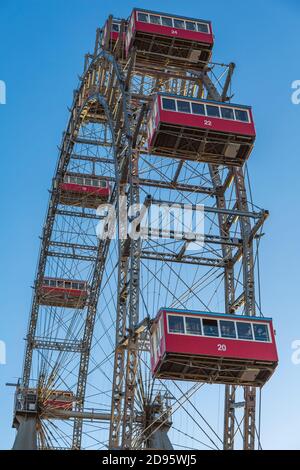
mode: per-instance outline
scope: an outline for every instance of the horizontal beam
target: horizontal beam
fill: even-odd
[[[203,206],[204,211],[208,213],[213,213],[220,214],[229,215],[237,217],[243,217],[257,219],[264,218],[266,211],[255,212],[236,210],[238,209],[229,209],[207,206]],[[182,208],[190,205],[188,204],[180,203],[176,202],[153,199],[151,199],[150,202],[155,205],[182,206]],[[192,207],[195,205],[191,205]],[[196,209],[196,204],[195,207]]]
[[[49,246],[58,247],[68,248],[76,250],[76,249],[80,250],[91,251],[98,251],[98,247],[96,246],[86,245],[82,244],[78,244],[63,242],[51,241],[49,244]]]
[[[100,146],[107,146],[111,147],[112,145],[112,141],[102,140],[89,139],[85,138],[76,137],[73,141],[75,143],[83,144],[87,145]]]
[[[58,258],[72,259],[77,260],[90,262],[94,262],[98,259],[94,256],[84,255],[73,253],[68,253],[58,252],[47,250],[46,252],[47,256]]]
[[[79,160],[91,162],[96,163],[102,163],[113,164],[116,162],[112,159],[104,158],[103,157],[99,157],[84,155],[75,154],[71,154],[71,159],[75,160]]]
[[[187,264],[198,265],[213,267],[225,267],[226,263],[223,259],[213,259],[201,257],[185,255],[180,257],[176,254],[164,253],[160,252],[142,251],[141,256],[142,259],[147,259],[160,261],[164,262],[181,263]]]
[[[94,411],[84,411],[82,412],[70,410],[62,410],[54,408],[46,407],[43,414],[43,418],[47,417],[53,419],[69,419],[73,418],[75,419],[105,421],[111,421],[111,413],[102,413]]]
[[[214,195],[216,193],[215,192],[214,188],[207,187],[196,185],[191,185],[175,182],[169,182],[147,179],[139,178],[139,184],[142,185],[152,187],[156,187],[160,188],[180,191],[185,192],[183,191],[189,192],[206,194],[210,195]]]
[[[148,227],[141,227],[141,237],[150,240],[172,240],[175,242],[198,243],[224,245],[228,246],[241,247],[243,243],[242,239],[234,237],[228,237],[216,235],[206,234],[198,234],[194,237],[185,238],[183,233],[178,231],[166,230],[161,230],[155,227],[154,228]]]
[[[53,341],[40,338],[36,338],[38,339],[33,340],[31,344],[31,345],[33,349],[52,350],[60,351],[75,352],[81,352],[84,350],[84,346],[82,342],[80,341]]]
[[[100,220],[104,218],[99,216],[98,216],[95,210],[95,214],[87,213],[83,212],[79,212],[68,210],[57,209],[56,212],[57,215],[60,215],[72,217],[76,217],[83,218]]]
[[[88,411],[84,411],[80,412],[81,411],[65,410],[61,410],[54,408],[46,407],[45,414],[43,409],[43,419],[47,418],[56,419],[54,418],[61,419],[69,419],[73,418],[76,419],[102,421],[106,421],[111,422],[111,413],[107,412],[101,412],[92,410]],[[134,421],[138,423],[143,423],[143,416],[136,416]]]

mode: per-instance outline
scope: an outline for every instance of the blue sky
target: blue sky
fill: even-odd
[[[299,287],[299,189],[300,107],[291,103],[291,83],[300,78],[299,53],[300,3],[296,0],[247,0],[216,0],[212,2],[188,1],[145,1],[138,3],[129,1],[75,0],[50,0],[43,2],[36,0],[2,0],[0,4],[0,79],[7,83],[7,105],[0,105],[0,150],[2,170],[0,207],[1,213],[0,250],[1,302],[0,339],[7,343],[7,365],[0,368],[0,449],[10,448],[14,434],[11,425],[13,389],[5,387],[5,382],[14,382],[20,375],[27,324],[40,235],[48,197],[48,192],[57,156],[57,149],[68,115],[67,107],[71,104],[73,90],[77,85],[77,77],[82,71],[84,54],[93,48],[96,27],[102,25],[109,14],[120,17],[127,17],[134,6],[213,20],[215,38],[214,61],[227,63],[233,60],[237,65],[233,85],[235,93],[234,102],[253,105],[258,136],[256,146],[249,163],[254,199],[259,206],[269,209],[271,213],[261,251],[262,298],[265,315],[273,317],[276,326],[281,367],[263,391],[263,448],[300,448],[299,432],[300,410],[299,400],[300,368],[291,362],[291,342],[300,338],[300,324],[298,299]]]

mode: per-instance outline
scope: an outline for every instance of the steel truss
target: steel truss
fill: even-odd
[[[144,304],[148,289],[153,293],[164,292],[167,304],[189,308],[196,303],[200,308],[213,309],[214,297],[210,291],[206,300],[199,293],[220,281],[223,309],[228,313],[243,312],[253,316],[257,314],[255,295],[255,246],[269,212],[257,208],[248,198],[244,169],[186,161],[148,155],[145,142],[147,117],[153,93],[163,91],[190,97],[205,97],[218,101],[227,101],[234,65],[224,66],[213,64],[202,72],[184,71],[173,66],[162,71],[148,63],[144,68],[137,63],[135,50],[125,61],[121,34],[112,54],[107,43],[102,50],[100,44],[101,32],[97,31],[94,54],[86,54],[84,71],[74,95],[69,121],[59,149],[59,158],[50,194],[49,206],[44,225],[27,338],[23,374],[18,391],[33,387],[40,391],[66,388],[74,390],[75,404],[73,411],[55,410],[41,402],[35,416],[39,431],[38,448],[91,448],[91,438],[84,428],[101,422],[99,433],[106,432],[106,438],[97,440],[96,448],[144,448],[168,444],[166,433],[171,429],[176,410],[184,409],[195,426],[195,420],[185,406],[195,412],[192,398],[203,384],[196,384],[186,391],[176,384],[156,383],[149,374],[149,339],[145,319],[157,313]],[[207,231],[203,237],[204,247],[190,254],[188,240],[132,239],[122,232],[120,212],[143,202],[150,194],[151,203],[203,204]],[[110,203],[117,212],[117,240],[96,237],[95,227],[106,217],[87,208],[65,206],[60,203],[59,184],[67,173],[106,176],[112,184]],[[233,449],[239,431],[243,449],[254,449],[256,445],[255,388],[243,388],[243,402],[236,402],[240,390],[226,384],[224,414],[224,436],[221,441],[225,449]],[[39,304],[38,293],[45,275],[56,277],[89,280],[90,291],[86,308],[81,310],[46,307]],[[103,389],[104,385],[91,379],[96,369],[100,369],[110,390]],[[86,409],[93,389],[100,397],[97,409]],[[201,428],[211,445],[219,436],[201,415],[213,438]],[[188,282],[184,267],[196,270],[192,285]],[[140,213],[137,208],[131,216],[131,223],[139,224]],[[105,315],[110,315],[115,334],[111,336],[112,326],[104,326]],[[95,354],[102,351],[102,362]],[[103,396],[106,407],[101,411]],[[108,363],[111,376],[105,372]],[[110,345],[110,354],[104,349]],[[105,298],[109,289],[111,297]]]

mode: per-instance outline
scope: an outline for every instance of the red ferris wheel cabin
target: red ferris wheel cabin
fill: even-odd
[[[113,18],[112,21],[110,31],[110,36],[108,39],[109,29],[109,20],[107,20],[103,29],[102,44],[102,46],[108,45],[108,50],[112,51],[119,37],[121,28],[121,20]],[[122,34],[124,34],[124,39],[125,41],[125,37],[126,31]],[[125,28],[126,30],[126,26],[125,24]]]
[[[60,192],[60,204],[97,209],[100,204],[107,202],[110,194],[110,186],[107,178],[101,178],[90,175],[79,175],[65,174],[63,181],[59,186]]]
[[[253,147],[256,135],[251,107],[193,98],[194,99],[163,93],[159,93],[155,95],[148,122],[148,145],[149,153],[175,158],[179,158],[211,163],[230,165],[242,165],[249,156]]]
[[[129,22],[126,37],[126,53],[129,54],[133,47],[136,52],[136,61],[137,65],[146,65],[153,64],[161,66],[165,65],[189,68],[193,70],[200,70],[209,62],[214,41],[213,36],[211,22],[209,21],[185,17],[139,9],[133,9]]]
[[[156,318],[151,329],[151,364],[153,376],[162,379],[179,380],[261,387],[268,381],[278,364],[278,358],[272,319],[266,318],[219,314],[171,309],[161,309]]]
[[[54,306],[61,307],[83,309],[86,305],[89,293],[89,288],[86,281],[57,279],[45,277],[38,292],[38,301],[40,305]]]

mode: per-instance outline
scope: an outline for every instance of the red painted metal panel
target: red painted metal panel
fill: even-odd
[[[71,183],[62,183],[60,187],[61,187],[61,189],[65,191],[76,192],[81,194],[85,193],[97,195],[102,196],[109,196],[110,191],[109,187],[102,188],[90,186],[79,185]]]
[[[66,294],[70,296],[75,297],[87,296],[88,294],[89,293],[85,290],[75,289],[68,289],[59,287],[45,286],[41,286],[41,291],[46,294]]]
[[[219,338],[212,338],[200,336],[191,336],[175,334],[166,334],[166,350],[170,352],[208,356],[212,356],[228,358],[243,359],[251,359],[260,361],[277,362],[278,358],[276,350],[276,346],[272,343],[266,342],[247,341]],[[226,351],[222,350],[223,344],[226,348]]]
[[[174,37],[178,39],[190,40],[190,41],[213,45],[214,42],[212,33],[204,33],[195,31],[191,31],[165,26],[149,23],[142,22],[135,20],[135,27],[136,31],[139,31],[155,35],[159,35],[171,37]]]

